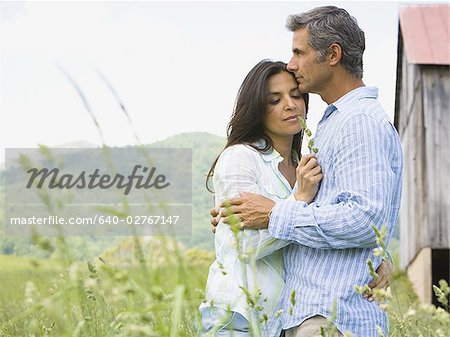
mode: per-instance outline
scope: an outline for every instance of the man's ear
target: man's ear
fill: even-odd
[[[330,52],[328,56],[330,64],[331,65],[337,65],[340,61],[342,57],[342,49],[340,45],[336,43],[333,43],[329,48]]]

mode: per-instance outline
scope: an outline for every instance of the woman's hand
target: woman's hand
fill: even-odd
[[[299,164],[296,169],[296,173],[298,182],[298,190],[294,195],[296,200],[300,200],[309,203],[313,200],[316,195],[318,191],[320,181],[322,180],[323,176],[320,165],[318,163],[316,158],[312,155],[304,155],[301,159]]]

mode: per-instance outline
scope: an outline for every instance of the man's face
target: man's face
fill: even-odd
[[[288,64],[287,69],[294,74],[299,86],[300,91],[320,94],[331,75],[327,60],[326,58],[324,62],[318,63],[316,50],[311,47],[308,41],[309,33],[307,29],[300,29],[295,31],[293,35],[292,52],[292,56]]]

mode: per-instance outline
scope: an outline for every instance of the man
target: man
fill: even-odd
[[[377,326],[388,336],[388,318],[375,302],[366,301],[353,290],[355,285],[365,285],[370,279],[366,264],[366,259],[371,258],[377,267],[381,261],[372,252],[377,245],[373,225],[380,229],[385,225],[388,229],[387,244],[398,216],[401,191],[402,151],[398,135],[386,113],[377,100],[378,90],[373,87],[366,87],[362,80],[363,71],[362,58],[365,47],[365,38],[355,19],[344,10],[333,6],[326,6],[288,17],[287,26],[293,33],[292,56],[287,68],[295,75],[301,91],[319,94],[328,105],[318,126],[314,145],[319,149],[317,160],[321,166],[324,177],[315,200],[310,205],[292,198],[275,204],[272,200],[255,194],[245,193],[229,201],[232,205],[229,210],[241,219],[243,227],[251,229],[267,228],[273,237],[294,242],[284,250],[286,281],[280,305],[283,311],[281,317],[287,337],[320,336],[320,326],[327,325],[326,318],[331,318],[333,303],[336,303],[336,318],[333,322],[341,334],[348,331],[355,337],[378,337]]]

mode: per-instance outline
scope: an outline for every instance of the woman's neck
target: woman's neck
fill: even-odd
[[[283,162],[282,160],[278,165],[278,169],[280,173],[284,176],[289,183],[290,187],[293,188],[295,184],[296,178],[295,170],[296,166],[292,159],[292,148],[293,136],[289,139],[272,139],[274,148],[283,158]]]
[[[283,165],[287,165],[288,166],[292,164],[291,155],[292,157],[292,146],[293,138],[289,138],[291,139],[272,139],[274,148],[284,159],[282,163]]]

